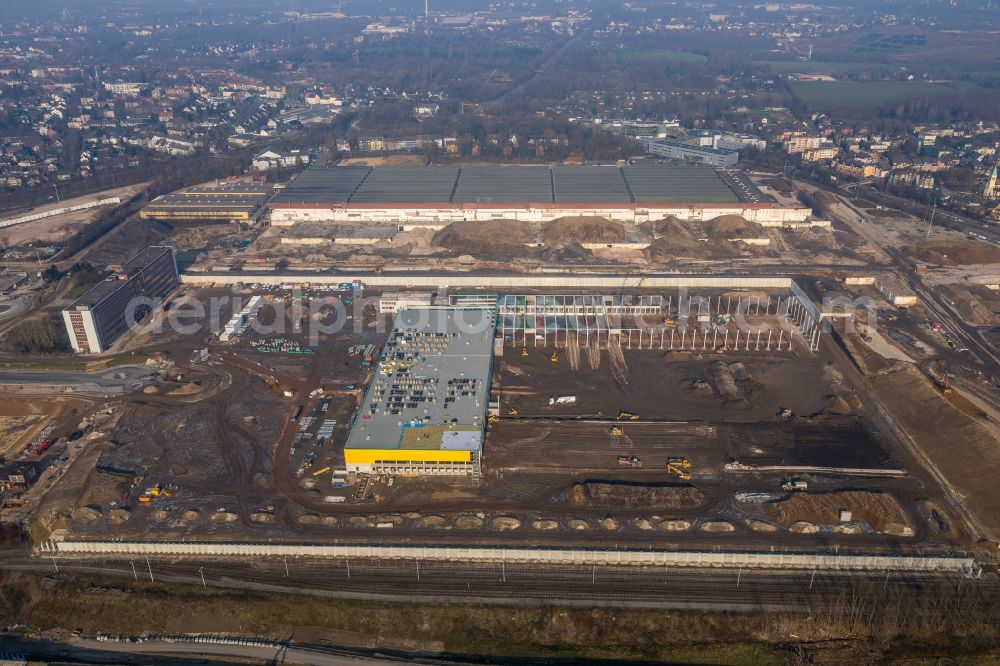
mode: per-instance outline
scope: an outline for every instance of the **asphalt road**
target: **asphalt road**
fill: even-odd
[[[0,372],[0,385],[26,385],[49,386],[56,388],[70,388],[80,391],[122,390],[128,392],[140,387],[159,373],[158,369],[140,365],[123,365],[95,372],[77,372],[57,370],[21,370]]]
[[[175,638],[168,640],[153,638],[139,642],[99,641],[83,638],[72,638],[65,642],[14,637],[5,637],[2,642],[4,651],[23,655],[33,660],[92,663],[147,664],[155,657],[155,663],[182,666],[189,664],[204,664],[207,658],[213,663],[247,663],[247,661],[271,664],[297,664],[321,666],[372,666],[407,663],[434,664],[458,664],[450,660],[446,662],[423,657],[383,655],[372,651],[342,649],[324,646],[288,645],[243,645],[203,642]]]

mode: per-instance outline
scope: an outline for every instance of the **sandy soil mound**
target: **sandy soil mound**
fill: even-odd
[[[96,520],[100,517],[100,512],[90,507],[85,506],[74,509],[71,515],[73,520],[81,522],[91,522]]]
[[[115,509],[110,512],[110,518],[113,524],[120,524],[124,523],[129,520],[130,515],[130,511],[123,509]]]
[[[493,529],[500,530],[511,530],[516,529],[521,526],[521,522],[518,518],[511,516],[499,516],[494,518],[491,524]]]
[[[864,522],[877,531],[885,531],[888,524],[896,524],[909,527],[909,519],[895,498],[885,493],[862,491],[845,491],[829,493],[794,493],[782,501],[767,505],[771,518],[780,524],[791,529],[798,523],[808,523],[816,525],[833,525],[839,523],[840,509],[851,511],[851,522]]]
[[[640,224],[640,229],[655,236],[669,236],[677,240],[697,240],[697,236],[687,223],[673,216],[669,216],[659,220],[654,220]]]
[[[472,529],[481,528],[485,522],[480,516],[472,514],[464,514],[457,517],[454,522],[454,526],[459,529]]]
[[[432,244],[455,252],[509,258],[523,254],[528,249],[523,245],[533,240],[533,230],[528,222],[513,220],[496,220],[487,222],[462,221],[453,223],[436,233],[432,240]]]
[[[557,521],[548,519],[539,519],[532,522],[532,528],[538,530],[555,530],[559,528],[559,524]]]
[[[626,234],[624,226],[619,223],[610,221],[600,217],[582,216],[568,216],[556,219],[546,224],[543,230],[543,237],[546,243],[553,245],[588,242],[601,243],[622,242]]]
[[[726,239],[740,237],[757,237],[763,234],[763,227],[759,224],[747,220],[741,216],[735,215],[723,215],[710,220],[706,225],[706,231],[710,237],[720,239]]]
[[[437,528],[447,526],[447,521],[444,517],[437,515],[429,515],[418,519],[415,523],[417,527],[424,527]]]
[[[298,523],[302,525],[314,525],[319,523],[319,516],[315,514],[304,514],[298,517]]]
[[[701,528],[703,531],[710,532],[732,532],[736,529],[731,523],[724,521],[710,521],[702,523]]]
[[[908,247],[903,249],[906,253],[925,263],[948,266],[1000,263],[1000,247],[990,244],[965,241],[931,241],[918,248]]]
[[[568,495],[567,500],[572,506],[607,508],[633,507],[656,508],[689,508],[699,506],[704,500],[704,492],[690,486],[658,485],[649,485],[609,482],[586,482],[581,484],[575,484]]]

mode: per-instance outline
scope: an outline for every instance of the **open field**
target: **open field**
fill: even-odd
[[[619,48],[615,53],[619,61],[659,63],[681,63],[704,64],[708,60],[707,56],[695,53],[656,48]]]
[[[339,166],[424,166],[427,162],[427,158],[420,155],[407,155],[402,155],[373,156],[367,157],[350,157],[342,159],[338,163]]]
[[[863,71],[876,71],[891,68],[883,63],[858,61],[854,62],[825,62],[813,60],[809,61],[783,61],[761,60],[752,64],[765,66],[777,73],[795,73],[841,75]]]
[[[101,212],[103,208],[93,208],[63,214],[0,229],[0,245],[11,247],[31,242],[42,243],[59,243],[72,235],[96,215]],[[78,205],[109,197],[119,197],[124,201],[146,187],[149,183],[140,183],[134,185],[113,189],[45,205],[14,213],[0,215],[0,219],[15,217],[43,212],[61,207]]]
[[[835,81],[833,82],[792,82],[790,86],[794,94],[803,101],[812,106],[854,106],[877,105],[914,98],[953,95],[971,90],[975,85],[965,82],[936,83],[920,81],[895,81],[877,82]]]

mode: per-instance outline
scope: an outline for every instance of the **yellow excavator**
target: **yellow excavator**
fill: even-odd
[[[639,421],[639,415],[635,413],[623,410],[618,413],[617,419],[621,421],[625,420],[632,421]]]
[[[521,356],[524,357],[528,356],[529,355],[528,351],[526,347],[522,347],[521,352]]]
[[[554,350],[551,355],[550,354],[549,360],[551,364],[558,365],[559,361],[558,358],[557,351]]]
[[[508,415],[511,416],[515,416],[519,414],[519,410],[515,407],[511,407],[508,411]]]

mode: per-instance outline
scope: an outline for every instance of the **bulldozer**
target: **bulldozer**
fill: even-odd
[[[615,437],[622,437],[624,434],[623,428],[619,426],[613,426],[610,431],[610,434]]]
[[[639,415],[635,413],[623,410],[618,413],[617,419],[621,421],[625,420],[630,421],[639,421]]]
[[[686,481],[691,479],[691,474],[687,470],[691,468],[691,462],[685,457],[669,457],[666,462],[665,469],[667,472],[681,479]]]

